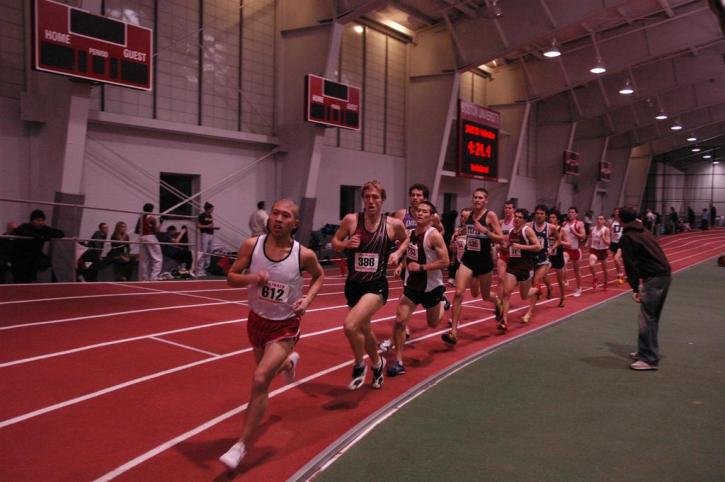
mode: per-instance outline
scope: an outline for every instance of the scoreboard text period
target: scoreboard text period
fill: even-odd
[[[86,11],[49,0],[34,0],[34,68],[37,70],[149,91],[152,87],[152,61],[153,53],[151,29],[130,24],[103,16],[91,14]]]
[[[460,176],[491,180],[498,180],[498,142],[500,122],[500,114],[493,110],[459,99],[458,138],[458,155],[457,174]]]

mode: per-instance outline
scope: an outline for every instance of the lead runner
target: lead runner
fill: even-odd
[[[229,285],[235,287],[248,287],[248,296],[250,311],[247,323],[247,331],[257,364],[252,381],[251,394],[240,440],[218,459],[230,470],[236,469],[247,451],[250,438],[255,432],[267,408],[269,384],[279,372],[284,372],[288,383],[293,380],[299,356],[293,349],[300,336],[300,319],[322,286],[324,275],[314,252],[301,245],[292,237],[299,224],[299,206],[289,199],[280,199],[273,204],[267,227],[269,234],[247,239],[240,248],[238,257],[229,271],[227,280]],[[302,291],[303,283],[302,270],[309,272],[313,276],[306,296]]]
[[[349,390],[357,390],[364,384],[367,368],[364,359],[366,352],[370,358],[372,370],[372,388],[382,387],[385,359],[379,355],[377,341],[371,329],[371,319],[374,313],[386,303],[388,296],[388,285],[386,276],[387,264],[397,266],[408,245],[408,241],[405,229],[401,220],[383,214],[381,209],[387,193],[378,181],[368,181],[361,188],[364,207],[364,212],[346,214],[332,240],[333,250],[346,252],[347,256],[348,275],[345,284],[345,294],[350,310],[344,321],[344,329],[354,356],[354,363],[351,381],[348,385]],[[397,240],[401,244],[388,258],[389,253]]]

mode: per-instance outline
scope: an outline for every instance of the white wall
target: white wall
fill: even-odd
[[[725,165],[721,163],[717,165],[707,162],[702,162],[694,165],[686,171],[688,175],[686,179],[684,193],[687,198],[692,199],[689,204],[698,216],[701,213],[703,208],[709,207],[711,196],[719,216],[725,215]]]
[[[338,224],[340,220],[339,214],[340,206],[340,185],[347,185],[361,186],[364,182],[375,179],[381,182],[386,190],[387,198],[383,205],[383,211],[393,211],[408,206],[407,189],[405,182],[405,168],[406,162],[404,158],[390,156],[340,148],[324,146],[320,169],[320,179],[318,184],[317,201],[313,223],[313,230],[317,230],[327,223]]]
[[[0,197],[6,198],[25,199],[29,198],[30,168],[30,143],[25,127],[19,118],[19,101],[7,98],[0,97]],[[5,232],[5,223],[12,221],[20,223],[28,221],[29,214],[34,207],[16,203],[0,202],[0,232]]]
[[[101,206],[119,209],[140,210],[144,203],[152,202],[157,210],[159,205],[158,181],[161,172],[169,172],[201,175],[200,190],[204,191],[219,181],[239,170],[267,152],[261,148],[238,143],[115,127],[92,124],[89,128],[82,186],[87,206]],[[201,196],[202,203],[208,201],[215,205],[215,216],[218,222],[226,220],[243,232],[248,234],[248,217],[259,200],[266,200],[269,206],[276,196],[276,161],[271,157],[261,162],[254,168],[234,181]],[[101,221],[108,222],[112,229],[116,221],[126,221],[131,231],[138,217],[132,214],[120,214],[86,210],[81,229],[82,235],[90,235]],[[233,232],[231,228],[223,228],[217,234],[217,243],[236,249],[244,238],[243,234]],[[118,172],[114,173],[105,164],[110,162]],[[142,170],[148,172],[152,177],[142,174]],[[178,225],[179,221],[168,221]]]

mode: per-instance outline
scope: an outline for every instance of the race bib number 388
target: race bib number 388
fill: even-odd
[[[369,273],[373,273],[377,271],[379,261],[377,253],[355,253],[354,258],[354,265],[355,271],[360,272]]]
[[[258,287],[258,294],[259,298],[265,301],[276,303],[287,303],[290,291],[290,285],[273,281],[268,281],[267,284]]]

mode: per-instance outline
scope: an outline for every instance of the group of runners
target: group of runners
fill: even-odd
[[[604,290],[607,285],[607,250],[613,251],[619,280],[623,283],[621,256],[616,247],[622,228],[616,211],[608,224],[600,215],[589,237],[575,207],[570,209],[561,224],[558,213],[536,205],[533,221],[528,222],[528,212],[506,201],[501,219],[488,207],[488,192],[481,187],[473,191],[471,208],[461,211],[460,225],[452,234],[450,245],[445,244],[440,216],[428,197],[428,188],[417,183],[408,190],[410,206],[389,215],[382,211],[387,192],[378,181],[368,181],[361,188],[363,212],[346,214],[332,240],[333,249],[346,254],[347,274],[344,292],[349,310],[342,324],[354,358],[349,390],[357,390],[365,384],[369,364],[372,388],[381,389],[385,377],[405,374],[403,351],[409,332],[406,326],[418,304],[424,306],[428,327],[437,327],[450,305],[445,296],[443,270],[449,266],[449,248],[456,258],[455,291],[449,330],[441,337],[450,346],[457,344],[462,305],[466,290],[493,304],[499,330],[507,331],[511,295],[518,285],[521,297],[530,304],[521,321],[528,324],[545,285],[548,299],[554,291],[547,275],[551,268],[555,271],[559,287],[560,307],[564,305],[566,280],[565,265],[570,262],[575,274],[576,286],[573,296],[581,296],[581,246],[588,241],[590,245],[589,264],[596,288],[598,282],[594,274],[597,261],[602,264]],[[292,382],[300,356],[293,348],[300,336],[300,319],[323,285],[324,273],[314,253],[292,238],[300,223],[298,205],[289,198],[274,202],[269,216],[267,233],[244,241],[228,276],[228,283],[235,287],[248,287],[249,312],[247,331],[257,364],[252,379],[251,394],[240,440],[219,458],[232,471],[239,466],[266,410],[269,387],[275,376],[280,373]],[[403,279],[403,293],[399,299],[391,338],[379,344],[371,327],[372,316],[388,301],[388,268]],[[309,288],[303,293],[303,270],[311,275]],[[497,293],[490,293],[494,270],[499,280]],[[394,351],[394,362],[386,367],[385,351]]]

